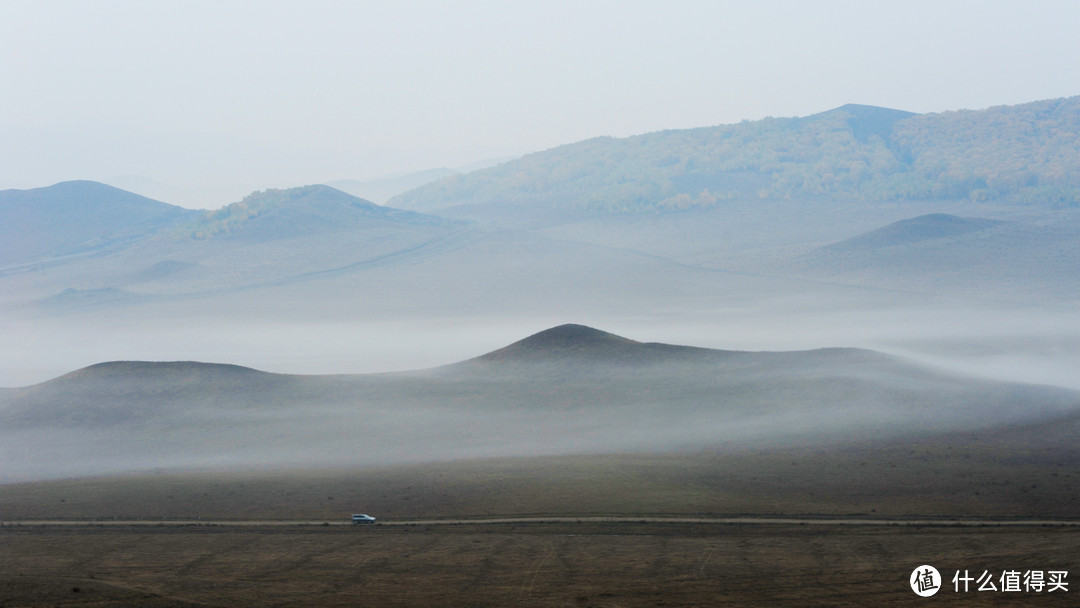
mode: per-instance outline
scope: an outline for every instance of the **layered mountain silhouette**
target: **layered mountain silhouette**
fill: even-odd
[[[383,203],[396,195],[444,177],[454,175],[460,172],[447,168],[436,168],[390,178],[363,180],[338,180],[327,183],[327,185],[361,198],[379,203]]]
[[[212,212],[181,209],[93,182],[72,182],[32,191],[9,191],[0,195],[0,277],[34,277],[32,285],[41,290],[34,296],[21,281],[8,295],[30,299],[35,308],[54,314],[147,302],[164,295],[220,292],[329,274],[366,265],[375,265],[424,252],[470,229],[463,222],[379,206],[324,185],[255,192],[241,201]]]
[[[801,297],[809,289],[828,299],[849,286],[1009,301],[1069,301],[1080,297],[1080,265],[1073,242],[1080,232],[1071,192],[1077,182],[1078,97],[984,110],[925,115],[852,104],[812,116],[647,134],[624,139],[598,138],[537,153],[500,165],[430,183],[395,199],[394,204],[420,210],[437,210],[440,216],[380,206],[324,185],[261,191],[214,212],[184,210],[91,182],[71,182],[32,191],[7,191],[0,198],[0,306],[55,315],[140,306],[149,314],[171,298],[197,297],[205,318],[216,316],[216,297],[229,293],[230,307],[292,318],[297,307],[347,301],[361,315],[398,314],[403,310],[480,307],[485,314],[524,309],[600,313],[642,297],[644,308],[710,307],[762,293]]]
[[[454,226],[457,222],[414,212],[379,206],[327,186],[319,185],[256,192],[241,201],[211,212],[186,209],[163,203],[96,182],[74,181],[31,190],[7,190],[0,193],[0,265],[31,259],[51,258],[121,249],[152,241],[155,247],[176,246],[176,241],[218,239],[257,242],[335,232],[392,228]]]

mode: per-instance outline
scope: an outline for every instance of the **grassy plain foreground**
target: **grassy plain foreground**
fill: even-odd
[[[1075,593],[954,593],[950,580],[956,569],[999,574],[1006,570],[1068,570],[1074,579],[1080,571],[1080,528],[760,525],[612,522],[414,526],[242,526],[200,525],[102,526],[88,522],[74,526],[9,525],[0,528],[0,606],[708,606],[769,606],[1038,605],[1075,605]],[[343,523],[351,512],[366,511],[386,520],[542,515],[710,516],[735,514],[875,517],[1080,518],[1080,453],[1074,420],[1050,425],[837,448],[794,448],[725,453],[649,454],[489,460],[365,470],[160,474],[5,485],[0,496],[0,520],[54,518],[77,520],[140,519],[322,520]],[[925,563],[942,571],[947,587],[929,601],[916,596],[907,585],[910,572]]]
[[[276,471],[157,473],[3,485],[0,494],[0,521],[41,519],[96,520],[157,520],[164,519],[345,521],[352,512],[368,512],[384,520],[549,516],[711,516],[744,515],[907,517],[1044,518],[1080,519],[1080,418],[1074,415],[1044,423],[977,432],[953,432],[927,438],[736,451],[508,458],[377,468]]]
[[[955,593],[950,582],[930,601],[916,596],[908,586],[908,576],[914,567],[930,562],[949,579],[955,570],[1064,569],[1075,566],[1080,529],[994,528],[973,529],[861,527],[825,530],[815,526],[751,526],[585,523],[581,524],[402,527],[316,527],[245,529],[239,527],[75,528],[10,527],[0,532],[0,605],[9,606],[417,606],[900,606],[932,601],[934,605],[1074,605],[1075,593]]]

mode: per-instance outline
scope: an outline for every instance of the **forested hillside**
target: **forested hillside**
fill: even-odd
[[[476,204],[524,204],[595,211],[632,212],[715,207],[731,200],[824,199],[886,201],[909,200],[940,200],[999,201],[1060,207],[1080,204],[1080,96],[1020,105],[922,115],[872,106],[850,105],[803,118],[771,118],[738,124],[652,133],[625,138],[601,137],[536,153],[489,169],[443,179],[391,199],[390,206],[424,210]]]

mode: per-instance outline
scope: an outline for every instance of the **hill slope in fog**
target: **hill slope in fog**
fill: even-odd
[[[131,241],[197,217],[199,212],[170,205],[92,181],[69,181],[42,188],[0,191],[0,266],[41,257],[51,257],[90,252],[124,245]]]
[[[736,352],[642,343],[582,326],[556,327],[474,360],[418,372],[338,376],[295,376],[265,373],[241,367],[199,363],[116,362],[93,366],[38,385],[0,392],[0,475],[5,481],[164,468],[259,466],[279,467],[381,464],[438,461],[468,457],[551,455],[836,442],[854,437],[873,440],[969,429],[999,428],[1065,415],[1080,406],[1078,394],[1053,388],[993,382],[946,374],[875,352],[856,349],[826,349],[796,352]]]

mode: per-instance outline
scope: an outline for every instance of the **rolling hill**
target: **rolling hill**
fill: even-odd
[[[235,203],[218,210],[205,213],[197,222],[183,228],[178,236],[188,236],[195,239],[229,238],[253,241],[264,241],[331,232],[342,232],[359,229],[371,229],[385,224],[425,226],[436,225],[454,225],[452,221],[419,213],[380,206],[325,185],[313,185],[281,190],[273,189],[256,192]]]
[[[0,265],[32,258],[48,259],[83,254],[98,254],[121,250],[149,242],[154,247],[175,247],[178,243],[226,239],[251,243],[322,234],[405,226],[461,226],[460,222],[409,211],[380,206],[324,185],[257,191],[237,202],[213,211],[190,210],[166,204],[96,182],[76,181],[30,190],[11,190],[0,192]]]
[[[74,189],[61,185],[50,191],[53,208],[74,226],[82,218],[79,230],[94,232],[98,215],[108,219],[115,232],[127,237],[104,240],[101,244],[72,249],[58,243],[64,232],[48,226],[49,239],[28,230],[25,239],[34,242],[40,255],[34,265],[0,267],[0,281],[9,281],[6,296],[23,306],[53,314],[145,302],[164,296],[217,293],[306,277],[319,276],[414,255],[453,240],[471,230],[467,223],[377,205],[322,185],[254,192],[243,200],[214,211],[186,210],[153,203],[169,212],[151,222],[125,204],[124,200],[142,201],[141,197],[89,182]],[[99,201],[101,209],[84,211],[95,214],[91,220],[65,210],[80,204],[77,193],[84,190],[114,193],[119,199],[104,197]],[[19,243],[18,224],[3,224],[0,232]]]
[[[325,186],[263,191],[215,212],[185,211],[150,202],[180,215],[140,225],[140,212],[120,214],[118,237],[94,241],[52,229],[30,257],[0,265],[0,332],[12,343],[0,365],[6,384],[32,383],[91,363],[116,359],[225,359],[263,368],[313,372],[406,369],[457,359],[566,317],[631,330],[667,327],[670,342],[698,332],[707,344],[759,349],[796,349],[843,343],[896,352],[894,321],[910,322],[902,341],[971,340],[992,351],[1014,339],[1002,335],[1022,303],[1039,346],[1036,365],[1015,366],[1018,378],[1059,382],[1024,372],[1050,361],[1063,369],[1078,357],[1074,303],[1080,299],[1079,210],[1048,210],[1052,199],[1027,201],[1018,194],[1071,180],[1071,154],[1058,137],[1070,135],[1075,99],[925,116],[853,104],[814,116],[582,142],[450,179],[478,196],[431,200],[441,217],[380,207]],[[932,191],[933,198],[887,199],[868,190],[882,174],[896,188],[937,163],[943,177],[995,166],[1000,176],[1013,175],[1016,162],[1032,168],[1033,180],[985,182],[1005,189],[985,200],[974,184],[964,195]],[[642,213],[613,213],[605,201],[633,202],[637,186],[672,190],[664,197],[697,196],[707,188],[716,204],[683,206],[678,200],[640,198]],[[410,342],[431,328],[442,338],[419,360],[400,341],[371,339],[391,331],[411,331]],[[802,171],[835,178],[832,186],[813,195],[809,183],[758,195]],[[953,142],[955,167],[930,160],[941,142]],[[23,242],[13,223],[0,223],[0,248]],[[62,218],[80,235],[100,220],[64,213]],[[957,317],[983,319],[978,330],[953,322]],[[499,326],[499,342],[475,338]]]
[[[929,214],[897,222],[799,254],[784,262],[771,261],[758,267],[779,273],[869,286],[1019,302],[1068,302],[1080,298],[1080,250],[1074,244],[1080,236],[1080,216],[1074,213],[1042,220],[1006,221],[941,214]]]
[[[920,115],[891,109],[851,104],[815,115],[798,118],[773,118],[731,125],[659,132],[618,139],[605,136],[538,152],[499,166],[437,181],[390,199],[389,205],[427,211],[456,207],[475,217],[483,217],[489,207],[549,208],[634,213],[723,207],[733,201],[837,201],[1001,201],[1051,207],[1076,207],[1080,200],[1080,155],[1074,143],[1080,136],[1080,96],[1011,106]]]
[[[8,190],[0,192],[0,264],[9,264],[37,258],[62,256],[119,247],[168,227],[193,219],[199,212],[173,206],[95,182],[87,181],[72,181],[30,190]]]
[[[828,246],[832,250],[871,250],[957,236],[985,230],[1000,225],[1000,221],[978,218],[963,218],[948,214],[928,214],[893,223],[868,233],[856,236]]]
[[[979,380],[950,374],[871,351],[851,349],[775,352],[723,351],[638,342],[577,324],[552,328],[476,359],[428,370],[387,374],[332,376],[294,376],[263,373],[244,367],[188,362],[116,362],[96,365],[35,386],[0,392],[0,479],[7,481],[104,474],[154,469],[332,466],[364,466],[441,461],[479,457],[674,451],[693,449],[740,449],[765,446],[832,445],[855,438],[870,442],[948,432],[1000,429],[1076,414],[1080,395],[1066,390]]]
[[[639,342],[579,324],[566,324],[533,335],[473,360],[476,363],[491,363],[496,364],[565,363],[571,365],[593,362],[628,364],[667,360],[676,356],[671,348],[698,351],[689,347],[671,347],[653,344],[645,345]],[[657,353],[657,347],[663,351]]]

